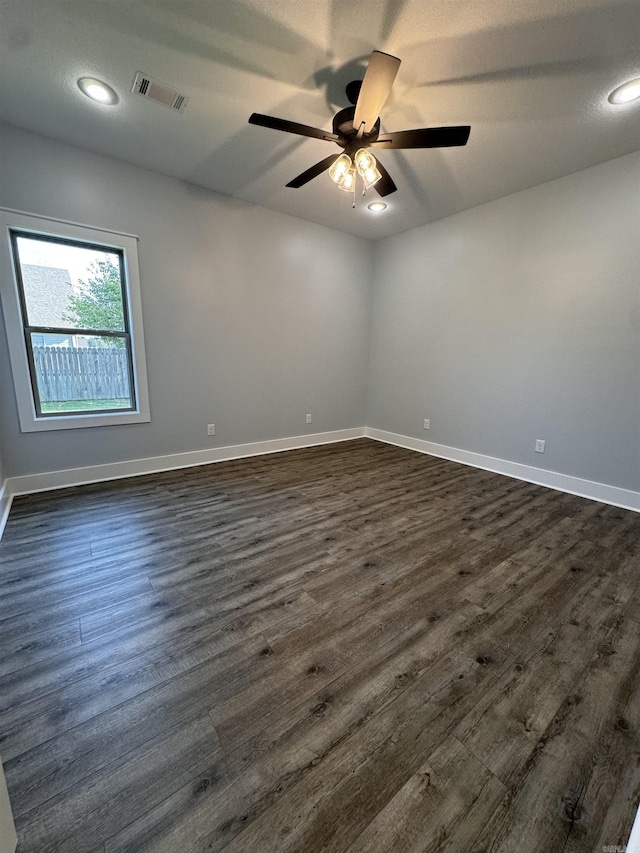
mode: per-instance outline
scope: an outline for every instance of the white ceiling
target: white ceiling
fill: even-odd
[[[0,0],[0,116],[6,121],[257,204],[372,239],[390,235],[616,157],[640,149],[640,104],[612,107],[605,98],[614,87],[640,73],[640,6],[632,0],[225,0]],[[284,187],[288,180],[337,149],[332,143],[289,135],[246,123],[253,110],[328,129],[334,112],[347,105],[344,84],[361,76],[373,48],[400,56],[402,63],[393,91],[382,113],[383,131],[460,124],[473,126],[466,148],[380,152],[380,158],[399,187],[384,214],[372,215],[361,198],[354,212],[350,195],[339,191],[325,173],[297,191]],[[130,93],[135,72],[142,71],[182,90],[192,99],[182,115]],[[95,104],[81,94],[75,83],[80,76],[94,76],[110,84],[121,98],[114,108]],[[369,190],[366,203],[378,197]]]

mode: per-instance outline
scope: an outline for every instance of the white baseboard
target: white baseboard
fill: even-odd
[[[365,432],[366,437],[397,446],[494,472],[532,483],[634,511],[640,512],[640,493],[555,472],[480,454],[378,429],[366,427]]]
[[[177,469],[350,440],[364,437],[490,471],[543,486],[634,511],[640,512],[640,493],[538,468],[369,427],[361,427],[333,431],[167,455],[14,477],[7,479],[0,491],[0,539],[4,528],[14,496]]]
[[[639,806],[626,849],[626,853],[640,853],[640,806]]]
[[[13,496],[10,487],[9,481],[6,479],[0,488],[0,538],[1,540],[8,517],[12,502]]]
[[[0,764],[0,853],[14,853],[17,843],[17,835],[16,831],[4,773],[1,763]]]
[[[13,496],[141,475],[261,455],[361,438],[366,434],[364,428],[360,427],[242,444],[104,464],[14,477],[8,480],[10,491]]]

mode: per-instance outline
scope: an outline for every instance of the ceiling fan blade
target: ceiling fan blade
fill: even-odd
[[[396,191],[397,187],[387,171],[379,160],[376,157],[377,167],[382,176],[374,185],[374,189],[382,198]]]
[[[287,120],[260,114],[254,113],[249,117],[248,122],[252,124],[308,137],[317,138],[329,141],[338,141],[339,137],[334,133]]]
[[[431,148],[461,146],[466,145],[470,134],[471,126],[453,126],[451,127],[429,128],[401,131],[379,136],[377,140],[370,145],[374,146],[391,149]]]
[[[300,188],[311,180],[327,170],[340,155],[340,152],[326,158],[308,169],[286,184],[287,187]]]
[[[373,51],[367,67],[355,108],[353,124],[358,131],[364,123],[364,133],[370,132],[378,118],[381,110],[388,97],[400,65],[400,59],[379,51]]]

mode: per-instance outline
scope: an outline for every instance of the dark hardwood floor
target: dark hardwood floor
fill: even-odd
[[[205,853],[283,853],[287,851],[584,853],[626,843],[640,796],[640,515],[365,439],[15,499],[0,551],[0,747],[20,839],[19,853]]]

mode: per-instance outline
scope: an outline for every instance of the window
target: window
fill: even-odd
[[[0,287],[22,432],[149,421],[138,274],[136,239],[129,236],[3,211],[2,218],[9,250],[0,270]]]

